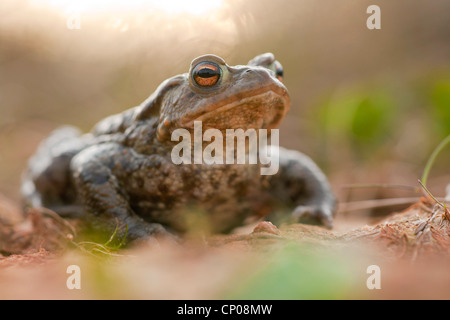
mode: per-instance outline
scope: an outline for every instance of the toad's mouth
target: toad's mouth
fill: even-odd
[[[252,128],[257,129],[271,129],[277,127],[289,109],[289,99],[285,90],[282,94],[270,90],[262,93],[258,93],[248,97],[237,99],[228,103],[223,104],[210,110],[207,110],[183,123],[182,126],[186,128],[193,128],[195,121],[201,121],[204,129],[211,128],[215,128],[220,130],[229,129],[235,129],[239,128],[246,129]]]

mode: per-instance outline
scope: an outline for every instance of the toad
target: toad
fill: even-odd
[[[336,202],[325,175],[309,157],[297,151],[278,148],[279,170],[273,175],[261,175],[260,164],[237,164],[173,163],[171,156],[176,141],[171,136],[178,128],[194,134],[194,124],[201,120],[202,130],[215,129],[225,133],[227,129],[276,129],[291,106],[288,92],[282,81],[284,69],[271,52],[257,56],[246,65],[228,66],[222,58],[214,55],[205,55],[192,60],[189,72],[167,79],[140,105],[104,119],[97,123],[91,132],[84,134],[74,127],[66,126],[57,129],[41,143],[23,175],[22,194],[28,206],[49,208],[64,217],[82,218],[95,227],[126,236],[128,241],[150,239],[161,236],[178,237],[187,231],[187,210],[197,210],[205,215],[210,232],[226,234],[252,217],[263,218],[276,211],[287,213],[291,221],[312,222],[331,228]]]

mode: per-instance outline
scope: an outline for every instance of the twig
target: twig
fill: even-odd
[[[341,203],[339,205],[339,210],[342,212],[357,211],[377,208],[412,204],[420,201],[420,198],[416,197],[411,197],[407,198],[396,198],[382,199],[370,200]]]
[[[345,189],[361,189],[374,188],[395,189],[403,189],[410,190],[414,192],[420,192],[419,188],[407,185],[386,184],[347,184],[349,185],[344,185],[340,188]]]

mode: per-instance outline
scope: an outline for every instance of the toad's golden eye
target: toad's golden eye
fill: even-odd
[[[219,82],[221,74],[221,70],[220,70],[219,66],[214,63],[210,62],[202,62],[197,65],[194,69],[192,73],[192,77],[196,84],[201,87],[211,87],[215,85]]]
[[[277,79],[281,82],[282,82],[284,74],[283,68],[281,64],[277,61],[275,61],[274,64],[274,69]]]

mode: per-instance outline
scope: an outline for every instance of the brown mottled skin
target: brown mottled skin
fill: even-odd
[[[240,225],[249,217],[263,217],[281,207],[287,208],[294,221],[314,221],[331,228],[335,207],[335,201],[326,178],[313,161],[301,153],[280,148],[280,168],[276,175],[261,175],[259,165],[225,164],[221,165],[191,164],[175,165],[171,159],[171,151],[176,142],[170,141],[173,129],[185,128],[193,132],[193,120],[202,120],[203,130],[214,128],[221,130],[242,128],[265,129],[276,128],[289,109],[289,95],[282,82],[282,67],[269,52],[256,57],[245,66],[230,67],[219,57],[212,55],[201,56],[193,61],[189,73],[175,76],[163,82],[151,96],[140,105],[100,121],[89,134],[83,134],[73,127],[63,127],[56,130],[40,146],[30,161],[23,178],[22,192],[27,205],[49,208],[66,217],[84,217],[96,227],[112,231],[118,226],[122,236],[128,226],[127,240],[145,239],[163,235],[182,234],[186,228],[186,208],[195,208],[204,213],[213,232],[227,232]],[[212,62],[220,68],[219,81],[208,88],[199,86],[193,76],[193,69],[202,62]]]

